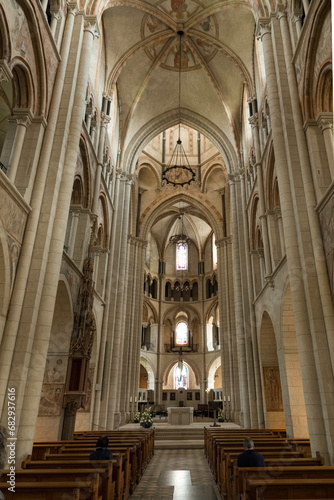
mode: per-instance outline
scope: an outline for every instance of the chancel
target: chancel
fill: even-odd
[[[31,498],[28,476],[51,483],[39,489],[56,488],[57,496],[73,494],[75,472],[67,472],[68,489],[57,483],[67,464],[54,465],[63,453],[82,461],[83,469],[99,438],[107,436],[114,459],[101,472],[95,471],[80,497],[113,498],[171,496],[177,497],[177,485],[167,483],[182,476],[161,469],[161,483],[149,484],[143,471],[160,471],[162,451],[179,449],[175,467],[193,481],[188,488],[203,487],[197,467],[206,468],[208,488],[203,497],[222,494],[226,498],[263,494],[247,471],[237,471],[237,453],[245,437],[251,437],[265,458],[280,454],[285,466],[327,467],[334,466],[334,167],[332,41],[332,13],[330,0],[135,0],[0,0],[0,367],[1,423],[15,442],[16,494],[5,485],[6,461],[0,487],[6,499]],[[298,481],[287,490],[276,488],[284,498],[305,498],[317,489],[298,490]],[[330,480],[314,473],[297,480]],[[295,469],[275,481],[289,481]],[[329,486],[321,498],[334,498]],[[46,461],[52,462],[54,469],[48,476]],[[232,474],[236,479],[232,485],[225,483]]]

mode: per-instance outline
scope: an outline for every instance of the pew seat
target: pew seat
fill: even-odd
[[[334,499],[334,478],[315,479],[245,479],[244,494],[248,500],[256,500],[299,499],[303,498],[313,500],[320,498],[329,499]]]
[[[6,500],[58,500],[62,499],[81,500],[102,500],[102,498],[98,496],[98,490],[97,485],[91,485],[87,490],[87,486],[83,487],[78,487],[77,483],[72,481],[66,482],[55,481],[53,482],[35,482],[37,481],[23,482],[17,481],[15,487],[15,492],[8,491],[8,483],[0,482],[0,490],[4,495]]]

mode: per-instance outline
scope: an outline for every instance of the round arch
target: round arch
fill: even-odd
[[[224,164],[218,163],[215,161],[213,164],[208,167],[203,176],[202,181],[203,191],[205,191],[207,187],[207,183],[210,177],[210,176],[214,171],[215,170],[222,170],[224,175],[226,176],[226,168]]]
[[[308,45],[308,49],[305,55],[306,66],[303,81],[303,97],[302,108],[304,119],[308,118],[315,119],[317,105],[316,101],[315,86],[319,78],[319,73],[315,74],[315,65],[317,60],[316,53],[322,30],[326,18],[329,14],[329,23],[330,19],[331,3],[326,0],[320,1],[314,14],[309,32],[309,37],[307,41]]]
[[[155,381],[156,375],[154,367],[150,361],[146,358],[145,359],[144,354],[141,354],[140,360],[140,364],[145,368],[148,374],[148,378],[147,387],[148,390],[154,390],[155,388]]]
[[[179,360],[179,359],[176,354],[172,361],[171,359],[166,363],[162,369],[162,373],[163,383],[166,383],[168,378],[171,371],[175,366]],[[184,361],[188,366],[192,369],[195,376],[196,384],[200,386],[200,382],[202,379],[202,375],[198,365],[197,364],[194,360],[187,357]]]
[[[207,373],[208,387],[210,389],[214,389],[214,377],[217,370],[222,364],[221,359],[221,355],[217,354],[211,361],[208,367]]]

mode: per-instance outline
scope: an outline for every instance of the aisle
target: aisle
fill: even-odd
[[[146,469],[140,482],[137,486],[134,492],[130,497],[131,500],[216,500],[221,499],[207,462],[203,450],[179,449],[173,449],[171,450],[156,450],[153,458]]]

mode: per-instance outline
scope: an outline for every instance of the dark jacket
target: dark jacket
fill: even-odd
[[[113,453],[107,448],[102,448],[98,447],[94,452],[92,452],[89,458],[91,460],[112,460],[113,458]]]
[[[240,467],[265,467],[264,456],[254,450],[246,450],[241,454],[240,454],[237,460],[237,466]]]

